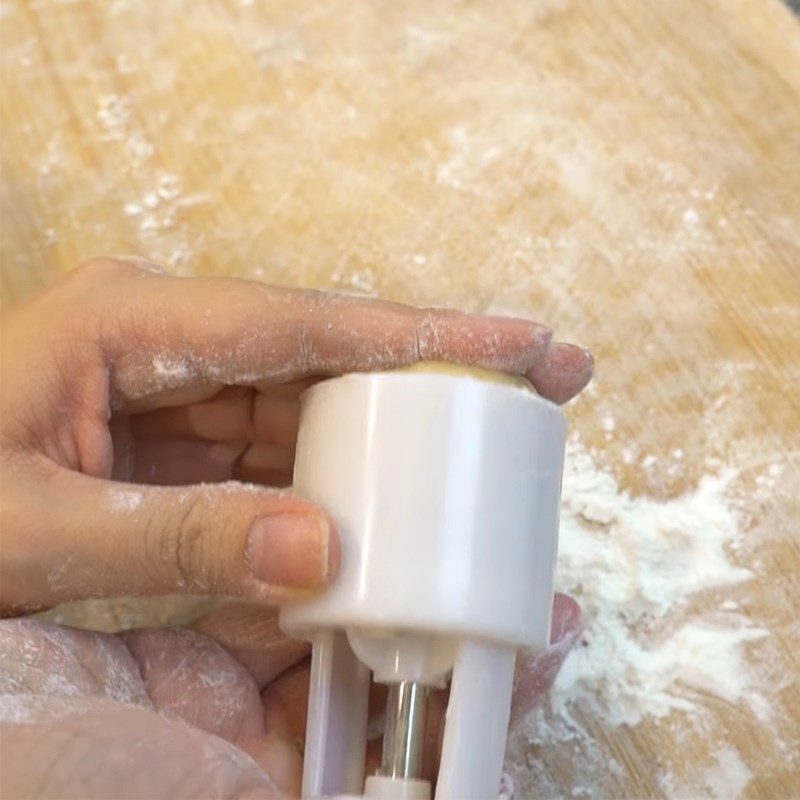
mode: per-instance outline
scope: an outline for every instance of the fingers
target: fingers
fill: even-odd
[[[228,650],[252,675],[259,689],[263,689],[280,675],[306,657],[310,651],[309,643],[289,638],[278,627],[278,609],[252,603],[230,601],[195,621],[191,627],[213,638]]]
[[[84,283],[87,297],[102,279],[104,264],[109,265],[108,280],[113,280],[119,303],[103,298],[104,309],[120,306],[113,319],[104,319],[103,345],[113,366],[114,397],[119,406],[142,408],[141,398],[151,398],[151,404],[175,404],[213,394],[220,385],[241,385],[269,381],[292,381],[306,376],[391,368],[424,359],[446,360],[520,373],[530,369],[542,357],[551,333],[544,325],[519,319],[473,316],[452,310],[420,309],[398,304],[319,292],[277,289],[238,279],[182,279],[157,275],[119,261],[90,263],[74,281]],[[187,391],[177,399],[173,392],[181,387]]]
[[[302,743],[305,739],[308,704],[310,665],[310,659],[306,658],[296,664],[267,686],[262,693],[263,711],[267,727],[278,731],[284,738]]]
[[[164,440],[144,440],[135,443],[133,469],[129,474],[130,478],[138,483],[174,486],[196,483],[238,480],[276,487],[286,487],[291,484],[294,459],[294,451],[268,445],[216,442],[165,438]]]
[[[153,711],[103,698],[79,696],[43,696],[28,693],[15,696],[13,704],[0,709],[0,796],[32,798],[143,797],[175,800],[201,797],[216,798],[272,798],[285,797],[273,779],[251,758],[231,743]]]
[[[287,796],[298,796],[303,764],[293,736],[288,736],[281,720],[266,725],[257,681],[238,656],[252,651],[247,648],[230,651],[204,633],[186,629],[128,631],[122,636],[139,665],[144,683],[156,709],[233,743],[249,754]],[[236,644],[242,644],[242,637],[253,648],[250,636],[258,630],[269,635],[275,634],[260,624],[246,634],[241,623],[253,609],[237,604],[229,607],[227,614],[215,617],[214,612],[205,620],[205,626],[222,634],[228,633]],[[261,649],[259,667],[266,667],[277,656],[279,663],[271,665],[275,675],[285,668],[286,658],[279,648]],[[224,631],[225,621],[232,625],[233,630]]]
[[[526,375],[541,395],[557,403],[563,403],[580,393],[591,380],[594,372],[594,359],[589,351],[575,345],[561,342],[553,342],[547,349],[542,359],[529,370]]]
[[[125,476],[138,482],[171,485],[237,479],[274,486],[288,486],[291,482],[300,409],[299,395],[309,384],[305,382],[267,387],[262,391],[247,387],[228,387],[209,399],[187,406],[169,407],[134,415],[130,419],[131,440],[129,470]]]
[[[125,631],[120,636],[138,665],[142,680],[154,707],[158,710],[207,732],[236,743],[239,739],[248,740],[264,735],[264,729],[259,690],[249,671],[218,643],[204,634],[184,628]]]
[[[147,708],[153,707],[142,681],[138,667],[129,651],[115,635],[68,628],[28,618],[0,621],[0,694],[7,695],[24,693],[72,696],[80,695],[102,697]]]
[[[240,683],[251,688],[249,696],[227,678],[243,668],[209,640],[195,633],[194,648],[174,647],[191,633],[179,630],[132,634],[146,653],[147,634],[158,639],[148,654],[158,654],[158,665],[172,666],[169,675],[130,650],[119,636],[71,629],[30,619],[0,621],[0,691],[6,698],[0,706],[0,797],[119,797],[119,786],[124,784],[127,797],[238,797],[249,791],[260,797],[277,797],[275,783],[244,755],[222,740],[225,726],[238,726],[236,733],[263,732],[258,694],[251,678],[245,674]],[[210,737],[192,728],[166,719],[160,712],[169,711],[175,717],[191,723],[195,708],[215,709],[214,722],[222,738]],[[198,785],[198,772],[206,783]],[[175,654],[186,660],[177,664]]]
[[[19,491],[12,492],[17,508],[13,535],[4,538],[4,557],[0,563],[0,599],[5,609],[20,611],[91,596],[116,596],[185,593],[239,596],[263,602],[306,596],[324,587],[337,572],[340,556],[339,539],[328,517],[316,506],[290,493],[234,483],[165,488],[108,482],[56,468],[43,480],[21,475]]]
[[[510,727],[517,725],[542,697],[550,691],[561,668],[583,629],[580,607],[571,597],[557,592],[554,598],[550,647],[543,652],[539,652],[532,655],[523,651],[518,654],[515,673],[510,722]]]
[[[236,465],[246,448],[247,444],[222,442],[212,442],[174,437],[134,441],[131,456],[131,468],[127,476],[132,482],[165,486],[175,486],[202,483],[214,483],[233,479]]]
[[[131,417],[132,434],[139,439],[160,439],[166,436],[203,439],[207,441],[252,442],[279,447],[293,451],[299,419],[300,395],[310,384],[306,382],[269,386],[260,391],[247,387],[229,387],[210,398],[194,404],[163,408]]]

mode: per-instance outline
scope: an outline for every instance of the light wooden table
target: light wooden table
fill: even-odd
[[[140,253],[184,273],[235,274],[272,282],[360,291],[411,302],[502,309],[547,320],[560,336],[592,346],[599,365],[595,388],[569,409],[573,430],[634,497],[672,498],[697,485],[711,458],[738,470],[738,491],[754,491],[765,466],[779,464],[767,498],[752,502],[739,559],[757,576],[743,589],[742,606],[771,635],[749,654],[780,676],[769,697],[777,711],[770,725],[708,700],[713,726],[701,732],[652,722],[632,728],[595,726],[597,745],[624,766],[604,791],[619,797],[664,796],[658,760],[669,753],[689,784],[708,761],[714,741],[726,740],[753,774],[743,793],[750,798],[800,797],[800,691],[798,687],[800,559],[800,27],[788,10],[772,0],[497,0],[493,2],[263,2],[259,0],[5,0],[0,4],[2,83],[2,287],[4,304],[26,294],[93,253]],[[565,748],[542,766],[565,797],[578,781]],[[677,447],[684,452],[681,470],[659,468]],[[612,437],[599,422],[609,414],[617,421]],[[655,455],[655,468],[642,468],[642,455]]]

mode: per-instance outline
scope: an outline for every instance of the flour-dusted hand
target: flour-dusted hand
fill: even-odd
[[[299,796],[309,683],[309,665],[304,644],[285,638],[278,629],[276,610],[239,602],[227,605],[197,621],[192,628],[131,631],[116,635],[78,631],[32,620],[0,621],[0,797],[51,798],[228,798],[237,800]],[[515,720],[548,690],[580,629],[580,616],[573,600],[558,594],[554,602],[552,647],[534,658],[518,658],[512,714]],[[431,696],[424,762],[426,777],[435,780],[448,693],[438,691]],[[385,687],[373,686],[370,729],[380,730],[379,718],[385,709]],[[368,773],[379,766],[381,741],[374,739],[367,745]]]
[[[285,638],[277,627],[277,612],[263,603],[320,590],[336,574],[340,543],[326,512],[284,488],[291,480],[301,392],[318,378],[349,371],[387,369],[423,359],[441,359],[526,374],[546,397],[563,402],[591,378],[591,356],[573,345],[552,343],[546,327],[522,320],[481,317],[314,292],[282,290],[238,280],[173,278],[142,263],[93,261],[3,321],[0,411],[0,468],[2,472],[0,599],[5,613],[19,613],[82,597],[187,592],[225,594],[256,602],[231,602],[196,622],[193,630],[134,631],[116,636],[81,632],[28,620],[0,621],[0,795],[35,797],[296,797],[300,782],[308,684],[307,645]],[[554,604],[554,645],[543,655],[518,661],[514,708],[523,709],[547,689],[581,625],[575,602],[560,595]],[[436,693],[431,700],[427,769],[435,771],[446,697]],[[379,742],[371,742],[369,756],[374,766]]]
[[[520,319],[484,317],[317,292],[279,289],[236,279],[175,278],[142,263],[96,259],[11,314],[3,322],[0,415],[3,550],[0,562],[0,602],[5,613],[18,613],[82,597],[178,593],[216,593],[266,601],[301,595],[324,587],[337,571],[340,550],[337,535],[325,511],[289,491],[262,487],[290,484],[301,392],[317,378],[357,370],[381,370],[425,359],[439,359],[527,374],[542,393],[560,402],[579,391],[592,376],[592,356],[573,345],[553,343],[547,327]]]

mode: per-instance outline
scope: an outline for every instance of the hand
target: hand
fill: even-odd
[[[31,620],[13,620],[0,623],[0,722],[3,726],[0,753],[0,797],[51,798],[269,798],[299,795],[308,689],[308,665],[303,644],[286,639],[278,632],[276,611],[238,603],[213,612],[189,629],[143,630],[114,635],[77,631]],[[580,616],[574,601],[557,594],[554,607],[552,647],[536,658],[518,658],[511,725],[549,689],[580,628]],[[445,692],[431,696],[425,764],[428,778],[435,774],[446,702]],[[380,742],[375,739],[368,744],[368,775],[378,766]],[[376,686],[370,715],[375,718],[385,703]]]
[[[317,378],[349,371],[387,369],[427,357],[525,373],[543,395],[561,403],[579,391],[592,376],[592,356],[571,344],[553,343],[543,325],[308,292],[273,289],[239,280],[174,279],[138,263],[93,261],[4,320],[0,362],[0,456],[3,546],[0,561],[0,605],[6,613],[21,613],[84,597],[179,593],[227,594],[261,602],[321,589],[335,574],[340,553],[336,533],[324,511],[290,492],[233,482],[286,486],[290,482],[301,392]],[[198,629],[230,646],[232,655],[194,634],[161,631],[110,636],[74,632],[25,620],[2,623],[3,691],[16,697],[0,704],[0,718],[15,734],[3,737],[3,795],[258,796],[297,791],[308,679],[304,645],[279,635],[273,611],[233,606],[196,624]],[[558,600],[553,624],[561,642],[533,663],[520,659],[515,708],[543,691],[576,634],[580,619],[573,602]]]
[[[235,279],[174,278],[139,263],[99,259],[88,264],[4,319],[0,365],[0,461],[3,545],[0,566],[0,608],[16,614],[79,598],[181,593],[231,595],[266,602],[321,588],[337,572],[339,541],[325,512],[291,492],[244,485],[233,480],[286,487],[291,479],[300,394],[315,378],[349,371],[386,369],[431,357],[527,374],[541,394],[561,403],[579,391],[592,376],[592,356],[576,346],[551,342],[548,328],[519,319],[472,316],[449,310],[422,310],[396,304],[307,291],[282,290]]]

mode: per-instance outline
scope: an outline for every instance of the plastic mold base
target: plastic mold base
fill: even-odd
[[[289,633],[312,641],[312,663],[302,797],[430,798],[433,789],[422,777],[427,690],[451,684],[435,799],[497,798],[509,715],[516,649],[521,647],[545,649],[549,641],[560,490],[567,422],[559,409],[522,385],[428,367],[424,370],[349,375],[319,383],[304,394],[295,465],[294,488],[332,513],[342,540],[342,567],[332,587],[319,598],[283,606],[280,625]],[[390,686],[382,766],[377,776],[364,776],[368,690],[371,677]]]

